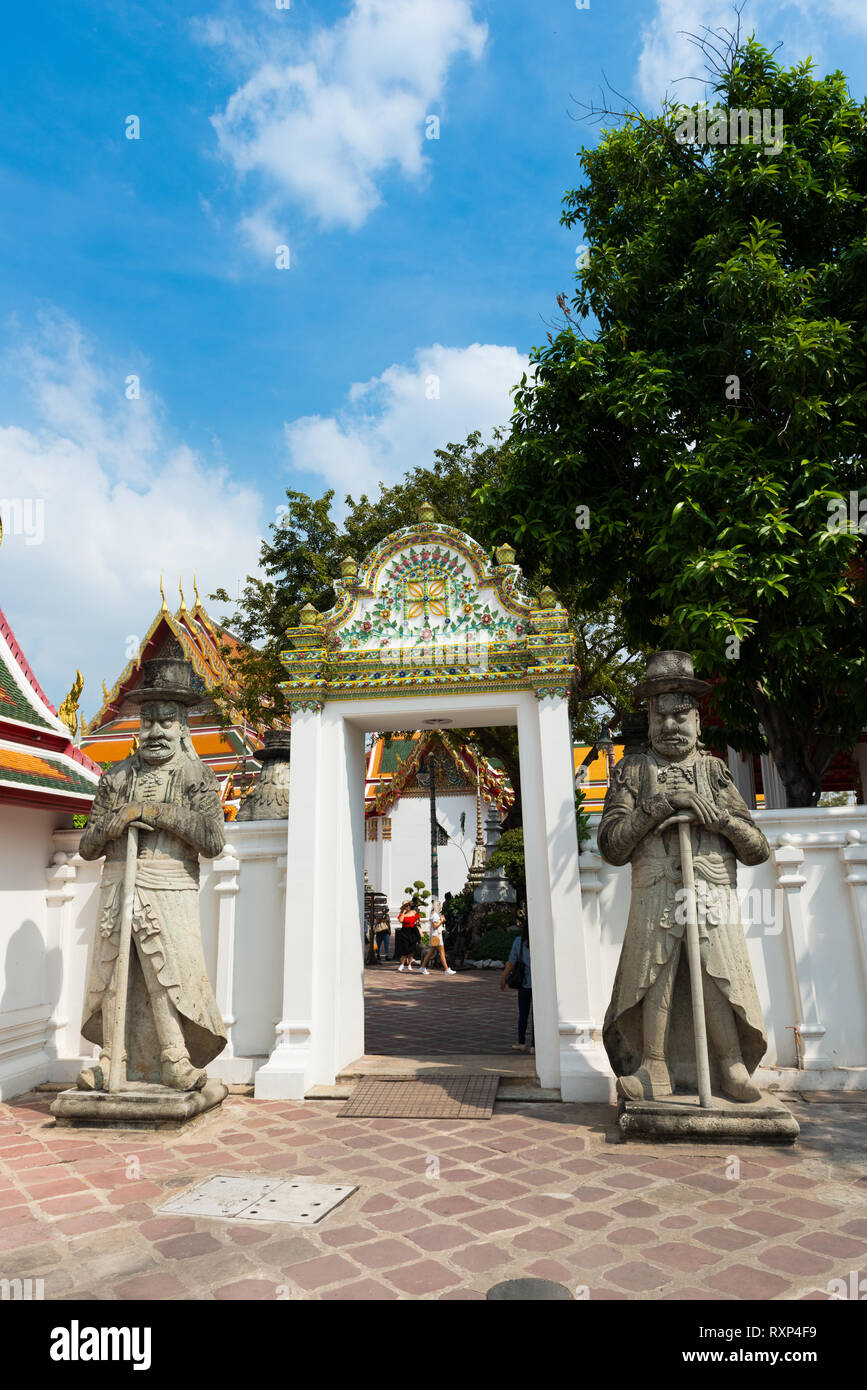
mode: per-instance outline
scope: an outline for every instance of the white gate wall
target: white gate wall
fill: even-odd
[[[739,867],[739,892],[751,919],[746,934],[770,1041],[758,1080],[787,1089],[867,1088],[867,807],[756,812],[756,818],[772,842],[772,860],[754,869]],[[80,831],[53,830],[54,812],[0,808],[0,1098],[7,1099],[43,1081],[69,1081],[94,1050],[78,1033],[96,916],[99,863],[87,864],[76,854]],[[209,1067],[212,1074],[231,1081],[251,1081],[269,1053],[282,1005],[287,827],[285,821],[227,824],[227,847],[218,860],[202,864],[201,916],[206,959],[230,1037],[229,1049]],[[595,851],[595,839],[583,845],[580,860],[588,986],[593,1030],[600,1031],[629,911],[630,870],[605,865]],[[557,1023],[562,1041],[578,1023],[562,1013]],[[571,1086],[563,1075],[564,1097]]]

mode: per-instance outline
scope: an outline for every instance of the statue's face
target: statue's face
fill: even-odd
[[[690,755],[696,747],[699,734],[699,713],[692,703],[686,703],[682,694],[672,693],[652,697],[650,701],[649,726],[651,744],[656,754],[668,760],[680,760]]]
[[[179,750],[183,731],[181,711],[177,704],[166,702],[149,702],[142,705],[140,720],[139,751],[143,760],[150,765],[161,765],[171,760]]]

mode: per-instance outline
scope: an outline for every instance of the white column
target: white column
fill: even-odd
[[[291,762],[287,848],[283,1007],[275,1050],[255,1078],[255,1095],[264,1098],[300,1098],[315,1085],[334,1083],[337,1072],[363,1054],[363,996],[364,738],[362,730],[347,725],[335,705],[321,711],[293,710],[293,754]]]
[[[760,758],[764,796],[764,809],[784,809],[787,805],[787,798],[785,788],[773,759],[770,755],[762,754]]]
[[[582,914],[571,739],[566,698],[549,695],[538,701],[534,696],[522,698],[517,706],[529,925],[533,966],[534,1018],[537,1069],[542,1086],[560,1088],[563,1100],[607,1100],[611,1093],[611,1071],[600,1042],[601,1024],[592,1018],[590,976],[599,972],[598,951],[591,960],[592,940],[588,938]]]
[[[862,841],[861,834],[856,828],[846,832],[846,843],[839,851],[841,860],[846,871],[845,880],[851,892],[853,904],[855,927],[860,957],[865,975],[865,984],[867,984],[867,843]]]
[[[756,809],[756,791],[753,758],[751,754],[744,755],[728,745],[727,750],[728,767],[736,788],[744,800],[748,808],[752,810]]]
[[[227,1044],[220,1058],[234,1058],[232,1030],[236,1020],[234,1012],[234,972],[236,905],[239,885],[241,863],[233,846],[226,843],[220,856],[213,861],[214,889],[218,905],[216,985],[216,998],[227,1036]]]
[[[339,1072],[364,1054],[364,946],[363,942],[364,904],[363,879],[364,855],[364,794],[366,765],[363,730],[350,725],[336,712],[329,732],[333,759],[332,782],[335,786],[334,825],[340,824],[335,882],[333,932],[335,958],[323,981],[330,990],[324,1002],[323,1017],[327,1037],[332,1040],[332,1047],[321,1076],[322,1083],[332,1084]]]
[[[329,790],[323,785],[322,712],[307,708],[292,711],[292,748],[287,837],[286,889],[284,925],[282,1015],[276,1029],[276,1046],[267,1063],[255,1074],[255,1094],[257,1098],[302,1098],[307,1088],[311,1065],[311,1035],[314,1006],[314,948],[319,922],[321,878],[317,871],[323,837],[319,830],[323,803]]]
[[[68,985],[70,936],[73,920],[73,903],[76,892],[77,866],[83,862],[77,854],[55,851],[51,864],[46,868],[47,942],[48,953],[57,963],[54,1006],[48,1028],[47,1044],[57,1058],[77,1058],[81,1055],[80,1017],[71,1020],[72,1007]]]
[[[826,1053],[824,1038],[826,1029],[820,1018],[817,994],[816,977],[809,941],[806,911],[801,891],[807,880],[801,870],[806,853],[794,834],[787,832],[780,835],[778,843],[772,850],[778,883],[783,892],[785,905],[786,939],[792,975],[797,1035],[802,1068],[806,1070],[832,1069],[834,1062]]]

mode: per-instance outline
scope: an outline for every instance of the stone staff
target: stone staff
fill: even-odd
[[[134,821],[128,827],[124,872],[115,983],[112,1031],[111,1037],[116,1040],[111,1056],[107,1090],[116,1093],[123,1089],[125,1078],[125,1046],[127,999],[135,892],[136,873],[138,853],[138,831],[151,829],[145,823]]]
[[[697,912],[697,898],[689,827],[692,817],[687,814],[672,816],[661,824],[660,831],[674,824],[678,825],[682,877],[685,901],[687,958],[689,967],[699,1102],[703,1108],[711,1108],[712,1096],[703,988],[701,978],[701,962]]]

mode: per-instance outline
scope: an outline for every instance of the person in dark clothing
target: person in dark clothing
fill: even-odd
[[[532,1009],[532,981],[528,923],[524,917],[520,934],[515,937],[500,983],[500,990],[505,991],[508,982],[513,973],[520,971],[522,978],[517,990],[518,1000],[518,1042],[513,1045],[513,1050],[528,1051],[526,1037]]]

